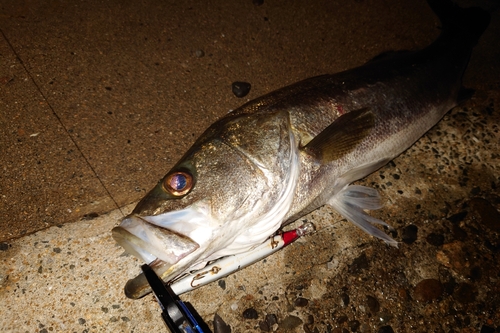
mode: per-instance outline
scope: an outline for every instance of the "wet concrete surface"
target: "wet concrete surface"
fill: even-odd
[[[156,183],[206,127],[221,116],[250,99],[303,78],[347,69],[361,64],[383,51],[422,48],[439,35],[438,22],[424,1],[315,1],[310,3],[266,2],[258,7],[252,1],[220,3],[190,1],[180,2],[81,2],[3,1],[0,5],[0,143],[2,158],[0,213],[0,330],[8,332],[106,332],[110,331],[143,332],[162,329],[158,308],[151,296],[137,301],[127,300],[121,291],[126,280],[139,272],[139,261],[123,256],[108,233],[122,215]],[[379,189],[386,206],[373,214],[396,228],[393,236],[402,243],[397,250],[367,236],[326,206],[302,219],[314,222],[319,230],[264,261],[184,296],[209,323],[217,312],[237,332],[500,332],[499,207],[499,170],[500,32],[500,17],[495,10],[491,24],[475,50],[464,83],[477,91],[473,98],[446,115],[443,120],[411,148],[382,169],[358,183]],[[253,84],[249,95],[240,100],[231,93],[231,82],[244,80]],[[466,2],[491,8],[497,5],[494,1]]]

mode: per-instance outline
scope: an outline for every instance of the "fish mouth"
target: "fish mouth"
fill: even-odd
[[[119,226],[112,229],[112,236],[119,245],[123,247],[126,251],[151,266],[163,279],[167,277],[176,271],[175,267],[178,262],[199,248],[199,244],[190,238],[175,231],[157,226],[150,223],[137,215],[129,215],[122,220]],[[142,297],[150,291],[148,283],[143,274],[141,274],[133,279],[128,281],[125,287],[125,293],[127,297],[136,299]]]

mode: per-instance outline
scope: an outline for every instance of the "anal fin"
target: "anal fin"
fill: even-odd
[[[398,242],[393,239],[384,232],[371,224],[379,224],[387,227],[391,230],[395,230],[389,225],[383,221],[375,218],[367,214],[364,210],[374,210],[382,207],[380,196],[376,190],[368,187],[357,185],[348,185],[326,202],[345,218],[369,234],[383,240],[383,241],[392,246],[398,247]]]

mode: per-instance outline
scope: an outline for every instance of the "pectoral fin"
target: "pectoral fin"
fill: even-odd
[[[375,119],[373,112],[368,108],[361,109],[349,112],[341,116],[315,137],[303,147],[304,151],[325,163],[338,159],[353,150],[370,132],[374,125]]]

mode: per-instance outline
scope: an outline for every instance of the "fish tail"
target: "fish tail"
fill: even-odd
[[[462,8],[457,5],[450,0],[427,0],[428,4],[441,21],[443,33],[448,33],[457,34],[463,40],[468,40],[473,45],[477,44],[480,37],[490,23],[490,12],[478,7]]]

